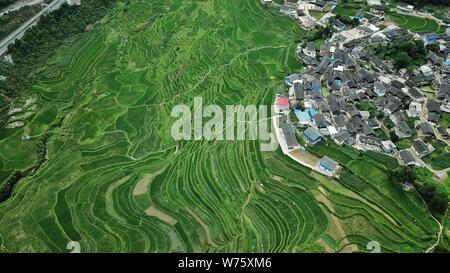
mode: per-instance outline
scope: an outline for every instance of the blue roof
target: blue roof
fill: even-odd
[[[311,120],[311,117],[307,111],[303,111],[296,109],[295,108],[294,112],[298,120],[302,121],[302,122]]]
[[[318,131],[315,129],[311,127],[308,127],[304,132],[304,136],[309,140],[313,142],[315,142],[321,139],[321,138]]]
[[[339,29],[344,29],[346,27],[344,23],[343,25],[343,23],[339,21],[335,21],[334,26]]]
[[[333,172],[338,167],[338,163],[332,159],[326,156],[324,156],[320,161],[320,166],[321,166],[325,169],[331,172]]]
[[[299,74],[292,74],[290,75],[286,77],[285,76],[285,81],[288,82],[292,83],[293,82],[300,79],[300,78]]]
[[[320,82],[313,82],[311,86],[313,91],[318,92],[322,91],[321,90],[321,86]]]
[[[310,108],[309,110],[308,108],[308,111],[311,117],[314,117],[317,113],[315,109],[314,108]]]
[[[429,40],[439,39],[439,35],[432,33],[433,34],[429,34],[425,35],[425,38]]]
[[[342,84],[342,80],[335,80],[334,83],[335,81],[336,85],[341,86]]]
[[[424,36],[425,40],[425,43],[430,44],[432,44],[437,43],[440,37],[436,34],[432,33],[433,34],[428,34]]]

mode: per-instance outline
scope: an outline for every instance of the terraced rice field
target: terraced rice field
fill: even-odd
[[[309,10],[309,13],[310,15],[318,20],[320,20],[326,13],[327,12],[323,12],[315,10]]]
[[[343,7],[342,5],[335,6],[337,7],[332,10],[333,14],[347,16],[355,16],[358,12],[358,8],[354,7]]]
[[[392,12],[387,12],[393,22],[397,24],[399,27],[409,29],[415,32],[432,32],[441,33],[445,31],[445,26],[441,26],[435,21],[431,19],[414,16],[403,14],[399,14]]]
[[[318,153],[330,153],[354,174],[348,178],[363,186],[356,190],[343,181],[331,180],[299,165],[285,156],[280,149],[274,152],[261,152],[257,141],[174,141],[169,132],[174,119],[170,117],[171,108],[179,104],[192,105],[193,96],[202,96],[204,104],[270,104],[285,75],[301,69],[294,56],[300,31],[293,21],[261,6],[258,0],[222,1],[133,0],[118,3],[114,10],[91,30],[67,42],[59,49],[28,94],[37,98],[35,114],[23,119],[26,127],[2,130],[0,166],[3,177],[32,165],[36,159],[36,145],[43,134],[48,134],[48,160],[35,172],[18,183],[11,198],[0,204],[0,252],[65,252],[68,241],[79,241],[82,252],[263,252],[333,252],[366,251],[368,241],[379,241],[383,252],[422,252],[435,242],[438,228],[416,195],[404,193],[389,184],[385,176],[386,167],[370,158],[359,159],[356,153],[335,148]],[[374,175],[361,182],[368,170]],[[22,140],[23,135],[31,136],[29,140]]]
[[[448,146],[444,142],[437,140],[434,139],[429,142],[435,149],[432,153],[422,158],[425,162],[431,165],[434,169],[439,170],[450,168],[450,154]]]
[[[446,128],[450,127],[450,113],[443,113],[442,116],[440,123],[440,126],[444,127],[445,128]]]

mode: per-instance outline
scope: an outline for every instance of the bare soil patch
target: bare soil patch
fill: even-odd
[[[208,244],[214,247],[218,247],[218,246],[212,239],[211,232],[209,227],[206,223],[202,221],[202,219],[197,216],[191,209],[187,208],[186,209],[191,216],[193,216],[196,221],[201,225],[205,232],[207,237],[207,240]]]
[[[162,173],[166,168],[166,166],[152,173],[148,173],[143,176],[140,181],[137,182],[133,190],[133,195],[136,196],[141,195],[147,193],[152,180],[158,175]]]
[[[178,221],[171,216],[164,212],[153,206],[150,206],[145,212],[147,215],[155,217],[165,222],[170,225],[175,225],[177,222]]]

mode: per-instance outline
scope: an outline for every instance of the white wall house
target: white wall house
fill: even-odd
[[[419,117],[422,111],[422,104],[417,102],[411,102],[411,103],[408,110],[407,111],[407,115],[410,117]]]
[[[414,6],[409,4],[400,2],[400,3],[397,4],[396,8],[401,11],[404,12],[410,13],[414,10]]]

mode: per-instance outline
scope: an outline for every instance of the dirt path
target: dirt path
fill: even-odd
[[[431,172],[432,172],[435,177],[438,181],[443,181],[447,180],[448,176],[448,172],[450,171],[450,167],[442,170],[436,170],[430,165],[425,162],[414,153],[416,152],[412,149],[414,148],[411,148],[407,149],[413,156],[416,161],[420,163],[420,164]]]
[[[346,234],[342,226],[342,224],[340,220],[334,215],[335,212],[333,207],[331,203],[327,197],[327,193],[325,189],[321,186],[319,186],[318,188],[319,192],[320,190],[321,196],[317,197],[317,200],[323,203],[331,212],[330,217],[333,223],[336,228],[336,231],[342,239],[343,237],[342,242],[345,246],[341,251],[346,253],[348,252],[349,253],[354,252],[358,250],[358,246],[354,244],[351,244],[350,241],[346,238]]]
[[[326,240],[320,239],[317,242],[318,244],[324,248],[326,253],[332,253],[335,251],[324,241]]]
[[[211,232],[209,226],[205,223],[190,209],[186,207],[187,208],[185,208],[192,217],[201,225],[205,232],[207,237],[207,240],[208,244],[214,247],[218,247],[218,246],[212,239]]]
[[[369,207],[378,212],[381,214],[394,225],[398,227],[399,227],[398,223],[393,219],[394,218],[376,205],[367,201],[366,199],[352,191],[345,188],[339,183],[336,181],[332,180],[332,182],[325,186],[328,187],[332,186],[335,191],[338,191],[347,196],[351,198],[353,198],[365,204]],[[314,172],[311,172],[311,175],[316,179],[321,182],[325,185],[326,181],[324,177]]]
[[[381,125],[382,129],[387,137],[390,139],[390,133],[388,129],[384,123],[384,117],[381,121]]]
[[[284,135],[279,128],[279,116],[274,116],[273,115],[272,120],[273,127],[276,133],[276,137],[277,141],[281,147],[283,153],[295,161],[299,163],[304,166],[316,171],[318,171],[316,167],[320,159],[306,151],[295,150],[293,151],[289,151],[286,142]]]
[[[432,214],[427,205],[425,201],[413,186],[414,193],[415,192],[422,201],[424,205],[431,217],[438,225],[439,226],[439,230],[437,234],[437,238],[436,242],[425,251],[425,253],[428,253],[434,250],[435,247],[439,244],[441,236],[442,236],[443,228],[443,224],[440,223]],[[448,207],[447,205],[447,209],[444,215],[444,222],[448,212]],[[450,203],[449,204],[450,206]]]
[[[254,184],[252,183],[250,188],[249,193],[242,207],[241,212],[239,216],[240,218],[241,226],[243,226],[244,222],[243,214],[244,216],[246,206],[249,204],[253,195]]]
[[[396,13],[400,15],[407,15],[421,18],[434,20],[437,23],[442,26],[444,24],[442,20],[437,18],[432,14],[419,14],[416,9],[414,11],[410,13],[406,13],[398,10],[396,8]]]
[[[428,208],[428,207],[425,202],[422,198],[423,197],[420,197],[424,203],[424,204],[426,207],[431,216],[436,222],[439,226],[439,231],[437,235],[437,239],[435,243],[426,250],[425,253],[428,253],[434,250],[435,247],[439,244],[441,236],[442,236],[443,228],[443,224],[440,223],[431,213]],[[448,210],[448,206],[446,212],[444,215],[444,221],[447,216]],[[418,194],[417,191],[416,193]]]
[[[298,9],[302,9],[307,17],[314,22],[322,26],[325,26],[321,20],[323,18],[318,19],[310,15],[309,10],[308,4],[309,5],[311,5],[311,3],[302,1],[298,3]]]

